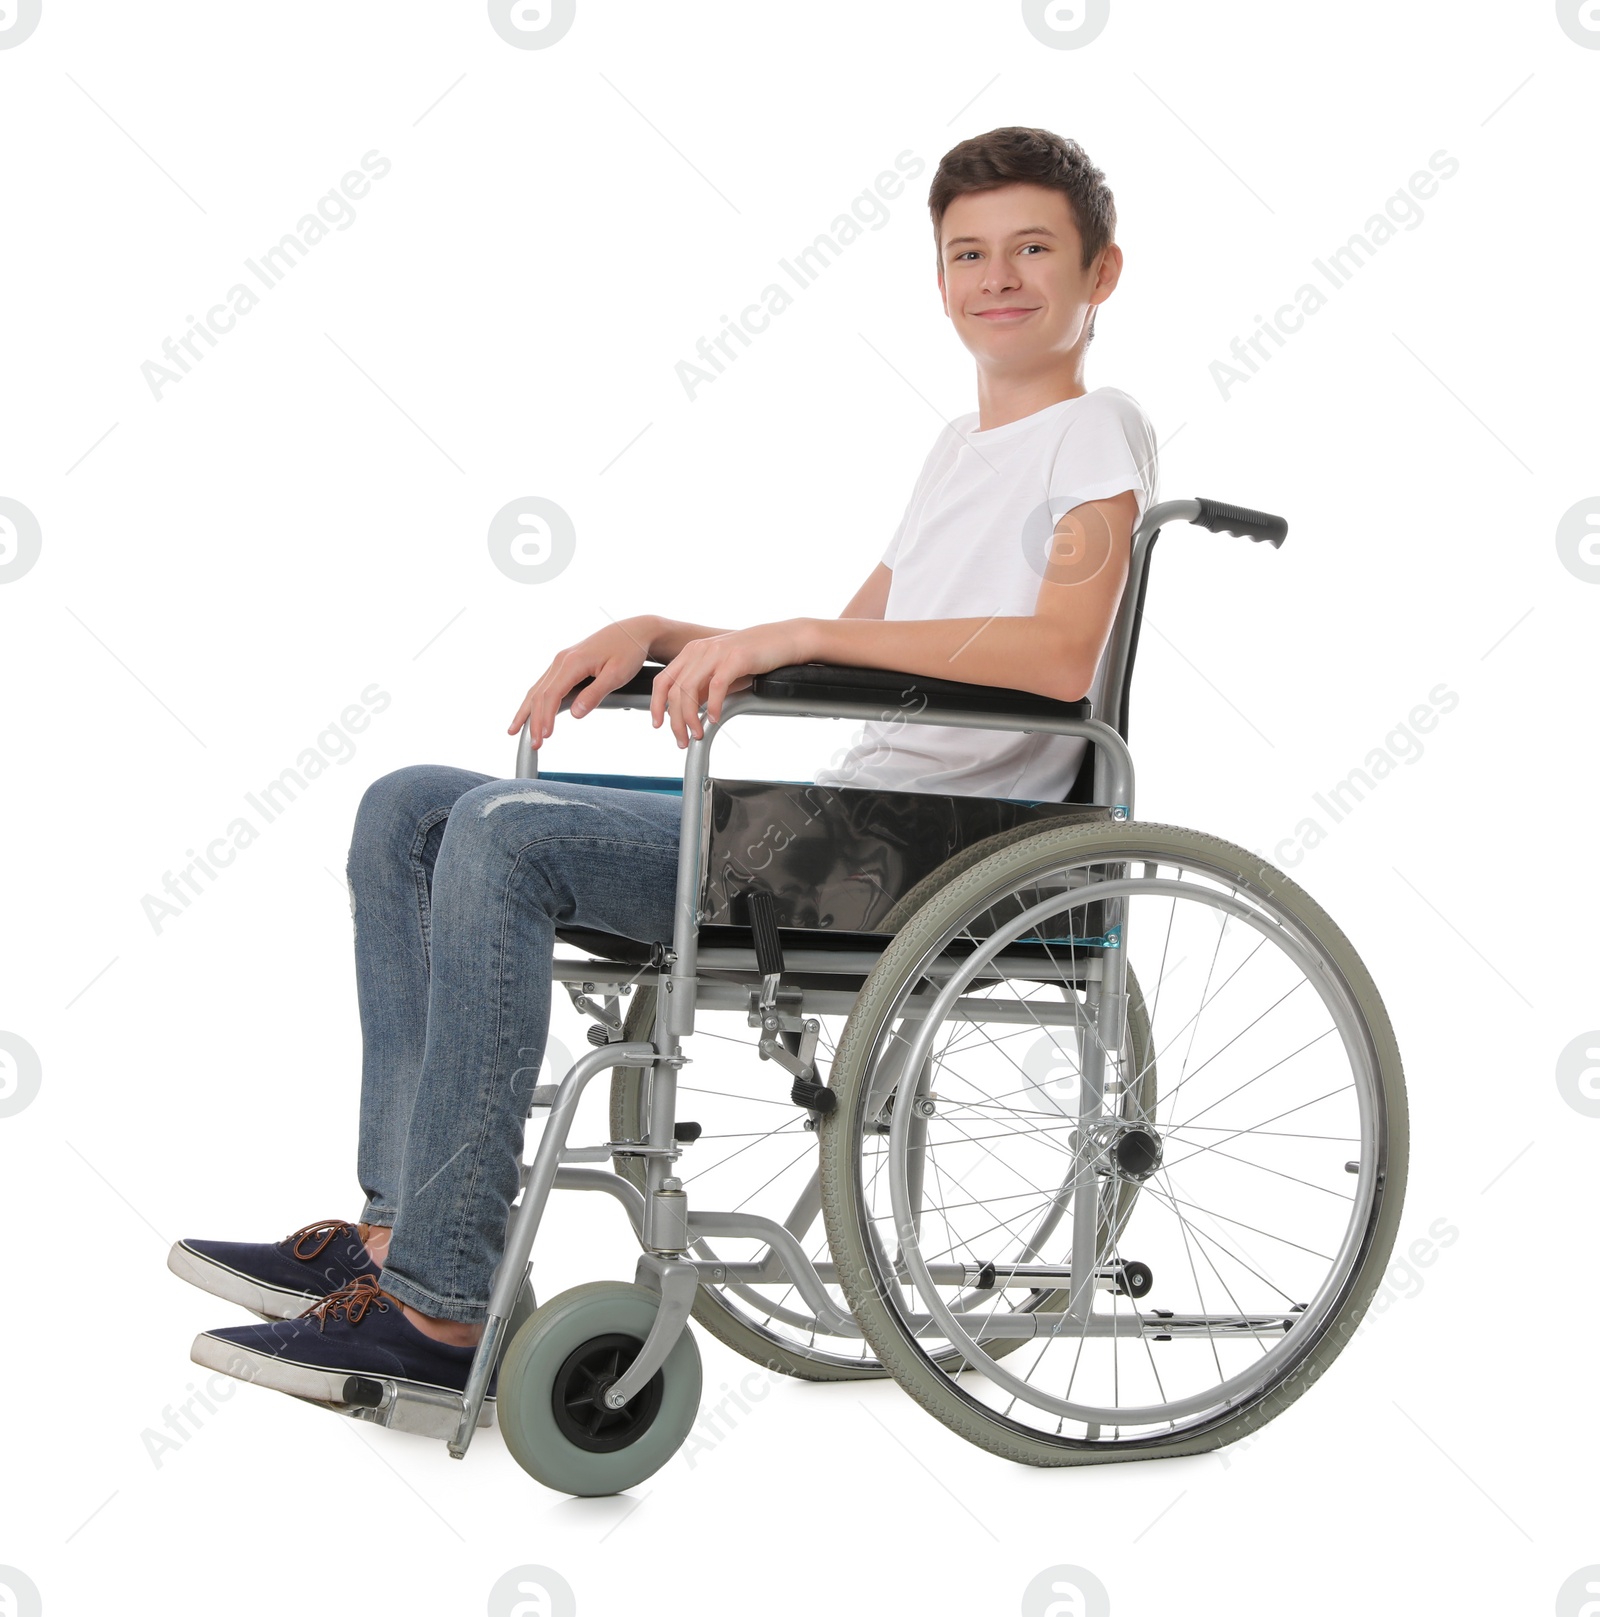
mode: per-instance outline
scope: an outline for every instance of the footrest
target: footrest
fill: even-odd
[[[345,1382],[343,1403],[325,1403],[310,1399],[301,1400],[348,1417],[414,1434],[448,1440],[454,1437],[462,1415],[462,1398],[459,1394],[398,1387],[394,1381],[352,1375]],[[477,1424],[480,1428],[491,1424],[495,1417],[493,1400],[485,1399]]]

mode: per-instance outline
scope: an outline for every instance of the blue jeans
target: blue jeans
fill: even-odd
[[[552,989],[550,970],[557,924],[595,928],[647,941],[671,941],[682,798],[664,793],[545,780],[506,780],[444,766],[411,766],[375,780],[360,801],[348,862],[363,1058],[358,1175],[367,1199],[361,1219],[393,1230],[381,1286],[431,1317],[482,1320],[519,1181],[525,1126],[546,1040]]]

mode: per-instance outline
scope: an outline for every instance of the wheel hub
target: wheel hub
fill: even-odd
[[[1087,1131],[1091,1150],[1095,1153],[1097,1170],[1125,1182],[1142,1183],[1161,1168],[1163,1157],[1161,1136],[1147,1124],[1110,1119],[1091,1122]]]
[[[606,1453],[628,1447],[648,1430],[661,1407],[665,1379],[659,1369],[642,1390],[621,1409],[610,1409],[604,1402],[604,1395],[634,1361],[643,1345],[637,1338],[621,1333],[610,1333],[582,1343],[563,1362],[554,1379],[551,1394],[553,1415],[559,1428],[573,1444],[589,1452]]]

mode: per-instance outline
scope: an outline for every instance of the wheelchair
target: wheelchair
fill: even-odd
[[[682,1446],[699,1417],[701,1362],[689,1320],[774,1374],[828,1382],[891,1376],[935,1417],[986,1451],[1041,1467],[1195,1454],[1240,1439],[1283,1410],[1325,1371],[1359,1323],[1384,1273],[1402,1208],[1408,1121],[1399,1051],[1374,982],[1340,929],[1301,887],[1254,855],[1210,834],[1136,820],[1127,706],[1152,551],[1164,524],[1183,523],[1281,546],[1285,519],[1204,498],[1157,503],[1140,522],[1108,652],[1105,711],[1022,692],[874,670],[804,664],[757,676],[689,746],[677,777],[544,775],[683,795],[672,944],[559,928],[554,975],[590,1022],[591,1049],[532,1101],[543,1128],[523,1178],[464,1397],[355,1378],[344,1413],[445,1439],[459,1459],[493,1399],[507,1448],[536,1480],[576,1496],[615,1493],[651,1476]],[[1085,736],[1089,745],[1067,802],[989,799],[714,777],[709,756],[720,731],[744,715],[827,717]],[[632,1282],[588,1282],[538,1304],[529,1285],[533,1245],[550,1192],[558,1188],[603,1193],[619,1203],[642,1248]],[[580,1094],[610,1073],[609,1140],[568,1144]],[[648,709],[653,666],[598,705]],[[539,775],[526,728],[516,775]]]

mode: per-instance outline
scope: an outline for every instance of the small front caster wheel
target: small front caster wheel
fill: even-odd
[[[684,1442],[697,1419],[702,1380],[699,1352],[687,1325],[659,1371],[627,1405],[615,1412],[604,1405],[603,1394],[636,1358],[660,1305],[658,1294],[644,1287],[620,1282],[595,1282],[568,1289],[536,1309],[513,1334],[503,1357],[497,1385],[498,1420],[506,1445],[520,1466],[544,1485],[577,1496],[611,1495],[642,1482],[663,1466]]]

